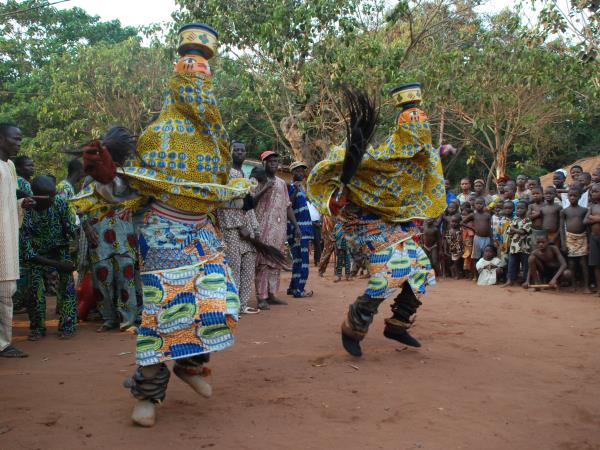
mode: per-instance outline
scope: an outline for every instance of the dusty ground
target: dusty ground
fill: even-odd
[[[446,281],[431,289],[425,305],[421,308],[414,334],[425,344],[421,350],[408,350],[381,336],[383,319],[389,310],[384,306],[363,346],[365,356],[358,360],[346,355],[340,346],[339,325],[350,300],[358,293],[364,281],[332,283],[331,278],[319,279],[313,271],[309,285],[317,292],[313,299],[293,300],[288,307],[276,307],[257,316],[243,316],[235,348],[216,354],[212,360],[214,396],[209,401],[192,395],[190,389],[173,376],[165,404],[158,409],[158,422],[154,429],[139,429],[130,424],[131,397],[120,384],[133,370],[133,354],[134,336],[119,333],[95,334],[96,324],[84,323],[73,341],[61,342],[55,336],[55,322],[51,322],[50,336],[37,343],[26,342],[26,316],[16,316],[16,343],[32,355],[26,360],[0,360],[0,449],[79,449],[114,448],[143,449],[181,448],[250,449],[551,449],[576,450],[600,449],[600,356],[600,299],[592,296],[526,292],[520,289],[480,288],[464,281]]]

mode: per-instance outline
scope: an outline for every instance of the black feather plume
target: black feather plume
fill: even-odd
[[[118,165],[122,165],[135,150],[135,137],[127,128],[120,126],[115,126],[108,129],[102,140],[102,144],[107,147],[114,161]]]
[[[347,110],[346,127],[346,152],[342,167],[341,180],[342,184],[348,184],[358,169],[377,124],[378,115],[376,101],[368,96],[368,94],[362,91],[344,88],[343,92],[344,96],[344,102]]]
[[[283,266],[289,266],[289,261],[287,257],[278,249],[270,245],[264,243],[254,238],[248,236],[242,238],[249,242],[254,246],[258,253],[267,258],[269,258],[275,262]]]

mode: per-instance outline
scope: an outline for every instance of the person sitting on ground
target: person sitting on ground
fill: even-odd
[[[20,250],[23,255],[26,273],[34,298],[29,302],[28,311],[30,322],[30,333],[29,340],[38,340],[46,335],[46,289],[44,283],[44,273],[52,268],[60,273],[60,279],[57,291],[57,306],[59,317],[58,330],[60,338],[67,339],[74,335],[76,323],[76,305],[73,275],[74,267],[69,250],[69,244],[74,235],[76,227],[75,216],[64,200],[56,196],[56,184],[50,177],[40,176],[33,179],[32,186],[36,206],[25,213],[20,240]]]
[[[486,247],[491,244],[492,231],[491,228],[491,214],[485,211],[485,200],[480,197],[475,200],[475,210],[473,214],[473,224],[475,233],[473,239],[473,249],[471,257],[473,261],[478,261],[483,256],[483,252]],[[473,274],[473,279],[477,281],[477,270],[474,264],[472,268]]]
[[[477,284],[481,286],[495,285],[498,279],[502,276],[503,270],[500,265],[501,261],[496,255],[496,249],[492,244],[485,247],[483,253],[483,257],[478,260],[476,267],[478,274]]]
[[[481,179],[478,179],[474,181],[474,193],[476,198],[483,198],[485,202],[485,206],[486,206],[491,202],[492,198],[486,191],[485,186],[485,181]]]
[[[567,269],[567,264],[563,256],[557,246],[551,245],[547,235],[538,236],[537,247],[531,254],[528,261],[529,267],[529,272],[523,287],[527,289],[533,284],[538,285],[545,283],[557,290],[561,281],[567,281],[571,279],[571,273]]]
[[[556,190],[553,186],[549,186],[544,191],[544,197],[545,203],[540,210],[542,221],[542,228],[547,234],[550,244],[557,245],[560,249],[560,236],[559,232],[560,222],[560,212],[563,208],[554,202],[556,195]]]
[[[434,219],[430,218],[424,221],[422,240],[422,246],[431,263],[432,266],[437,276],[440,276],[441,272],[440,261],[440,252],[439,248],[441,236],[439,227]]]
[[[528,261],[531,248],[530,242],[531,228],[531,222],[527,215],[527,209],[528,205],[525,202],[519,201],[516,213],[517,217],[513,219],[509,228],[508,234],[510,238],[509,255],[507,281],[502,287],[513,286],[517,280],[519,273],[520,268],[523,274],[523,278],[526,279],[528,274]]]
[[[591,202],[584,220],[584,224],[588,226],[590,231],[589,242],[589,254],[588,265],[594,268],[594,272],[598,296],[600,296],[600,267],[600,183],[596,183],[592,185],[590,192],[590,198]]]
[[[584,221],[587,212],[587,208],[583,208],[578,204],[581,193],[579,190],[571,188],[568,194],[569,196],[570,206],[564,209],[560,213],[560,228],[562,248],[562,252],[568,256],[568,264],[570,272],[573,274],[572,281],[572,287],[575,288],[576,284],[576,279],[577,267],[579,267],[582,278],[585,293],[591,293],[589,286],[589,274],[587,261],[588,257],[588,238]]]
[[[14,164],[17,174],[17,188],[20,193],[17,197],[26,196],[30,197],[34,195],[33,194],[30,183],[35,171],[34,166],[34,162],[30,157],[26,156],[19,156],[14,159]]]
[[[450,216],[449,227],[445,235],[445,246],[444,253],[449,256],[451,263],[450,267],[452,276],[456,279],[458,279],[462,269],[461,265],[464,252],[465,252],[463,240],[463,232],[461,228],[461,220],[459,215]]]

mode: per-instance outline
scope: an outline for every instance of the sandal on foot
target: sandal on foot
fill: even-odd
[[[308,298],[313,296],[314,294],[315,293],[311,290],[312,291],[305,291],[304,293],[300,294],[294,294],[294,297],[297,298]]]
[[[101,333],[107,332],[115,329],[118,328],[118,325],[114,324],[104,323],[96,330],[96,332]]]
[[[4,350],[0,351],[0,357],[11,358],[24,358],[29,356],[28,354],[11,345],[7,346]]]
[[[28,341],[32,341],[32,342],[41,340],[43,336],[42,333],[38,332],[31,332],[28,337]]]
[[[267,303],[271,305],[288,305],[288,302],[286,301],[273,296],[266,299]]]
[[[259,310],[270,310],[270,306],[268,302],[265,300],[259,300],[257,306]]]

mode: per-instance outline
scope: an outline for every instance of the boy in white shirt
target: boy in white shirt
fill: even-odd
[[[478,276],[477,284],[482,286],[495,285],[502,272],[501,261],[496,255],[496,250],[494,246],[489,245],[484,248],[483,256],[476,264],[476,268],[479,275]]]

